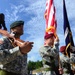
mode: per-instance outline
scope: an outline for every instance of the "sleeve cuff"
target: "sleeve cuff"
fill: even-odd
[[[59,46],[59,42],[54,42],[55,47],[56,46]]]

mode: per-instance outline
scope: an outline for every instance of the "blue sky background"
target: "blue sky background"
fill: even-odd
[[[39,50],[40,46],[42,46],[44,41],[43,36],[44,38],[45,26],[45,22],[44,15],[46,3],[46,0],[31,0],[33,1],[29,0],[0,0],[0,13],[4,13],[5,15],[5,22],[8,29],[8,31],[10,31],[10,27],[9,29],[11,23],[17,20],[24,20],[25,23],[24,28],[24,35],[20,38],[26,41],[32,41],[34,42],[34,46],[32,50],[28,53],[28,60],[37,61],[37,60],[41,60],[41,58],[39,54]],[[59,48],[61,45],[65,45],[63,26],[63,0],[54,0],[54,2],[56,10],[57,27],[57,33],[59,37],[60,41],[60,45]],[[75,13],[74,15],[75,11],[75,0],[65,0],[67,11],[69,21],[73,37],[74,43],[75,41]]]

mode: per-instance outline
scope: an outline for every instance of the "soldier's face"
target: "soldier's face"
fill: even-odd
[[[21,26],[18,26],[12,29],[12,31],[18,33],[20,35],[24,34],[23,33],[23,25],[19,25]]]
[[[50,37],[50,38],[46,40],[46,43],[50,46],[54,45],[54,36]]]

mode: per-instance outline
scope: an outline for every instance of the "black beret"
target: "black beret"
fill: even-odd
[[[21,21],[17,21],[13,22],[10,26],[10,30],[11,29],[20,25],[24,25],[24,21],[20,20]]]

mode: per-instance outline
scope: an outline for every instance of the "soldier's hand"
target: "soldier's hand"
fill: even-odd
[[[63,74],[63,69],[61,68],[59,68],[59,74]]]
[[[20,47],[20,50],[22,54],[26,54],[27,53],[31,50],[33,46],[33,42],[26,41],[28,42],[24,42]]]
[[[59,42],[59,36],[58,38],[57,34],[55,34],[56,38],[55,37],[55,42]]]

